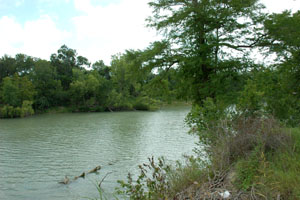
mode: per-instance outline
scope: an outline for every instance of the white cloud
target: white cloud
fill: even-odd
[[[15,19],[5,16],[1,18],[0,19],[0,42],[1,46],[0,51],[0,55],[7,54],[14,54],[17,49],[21,44],[23,40],[22,38],[23,36],[22,32],[23,32],[22,26],[15,21]]]
[[[72,19],[75,29],[76,48],[80,54],[87,57],[94,62],[95,60],[103,59],[108,65],[111,55],[122,52],[126,49],[135,49],[139,48],[142,49],[148,46],[149,43],[155,39],[155,32],[150,30],[145,27],[145,20],[151,13],[151,11],[147,4],[148,0],[135,0],[127,1],[123,0],[116,4],[110,4],[106,6],[92,6],[90,0],[74,0],[75,6],[78,10],[84,12],[83,15],[75,17]]]
[[[159,38],[156,34],[155,31],[145,27],[146,24],[145,19],[151,15],[151,10],[147,4],[150,0],[130,0],[108,1],[110,3],[103,6],[95,6],[92,4],[93,0],[64,0],[64,2],[74,3],[75,9],[81,13],[80,15],[63,21],[72,21],[65,27],[69,27],[68,31],[60,29],[55,22],[62,18],[54,18],[49,17],[48,9],[41,12],[47,14],[34,20],[28,21],[22,24],[12,17],[4,16],[0,17],[0,56],[5,54],[14,55],[17,53],[24,53],[33,56],[49,59],[51,53],[55,53],[60,46],[64,44],[71,48],[76,49],[79,54],[86,57],[93,62],[102,58],[108,65],[110,60],[111,56],[119,52],[124,52],[125,49],[142,49],[147,47],[149,43]],[[280,12],[285,9],[293,8],[293,11],[300,10],[300,5],[299,0],[290,0],[280,1],[262,0],[271,12]],[[37,3],[56,5],[55,2],[62,2],[62,0],[38,0]],[[16,0],[22,2],[24,0]]]
[[[91,4],[90,0],[74,0],[74,5],[76,9],[84,12],[89,12],[94,10],[92,5]]]
[[[27,21],[23,26],[19,23],[13,18],[5,16],[0,19],[0,42],[1,46],[0,51],[0,55],[7,54],[13,56],[17,53],[23,53],[31,56],[38,57],[45,59],[49,59],[50,55],[55,52],[56,52],[60,45],[62,45],[67,38],[70,37],[70,32],[62,31],[57,28],[55,23],[49,16],[45,15],[36,20],[32,21]]]
[[[108,65],[112,55],[122,52],[126,49],[142,49],[148,46],[149,43],[155,39],[155,32],[145,28],[145,18],[152,14],[147,4],[147,0],[122,0],[118,3],[111,3],[105,6],[92,6],[91,0],[73,0],[75,8],[83,14],[72,18],[72,22],[73,30],[66,31],[58,29],[54,20],[47,15],[42,16],[38,19],[21,24],[14,18],[5,16],[0,19],[0,56],[6,54],[14,56],[17,53],[24,53],[35,57],[39,57],[45,59],[49,59],[50,55],[56,52],[59,47],[64,44],[71,48],[76,49],[79,54],[86,57],[93,62],[103,59]],[[39,0],[39,2],[51,2],[48,0]]]
[[[24,0],[17,0],[15,4],[16,7],[18,7],[24,4]]]
[[[300,1],[298,0],[280,0],[262,0],[262,2],[266,7],[269,12],[274,12],[279,13],[285,10],[292,10],[292,12],[296,12],[296,11],[300,10]]]

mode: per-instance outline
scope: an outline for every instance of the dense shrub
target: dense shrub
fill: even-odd
[[[7,105],[6,105],[1,108],[0,109],[0,117],[3,118],[13,118],[24,117],[29,116],[34,114],[34,111],[32,107],[32,101],[23,101],[22,107],[15,107]]]
[[[32,107],[33,102],[31,101],[23,101],[22,107],[21,110],[21,117],[24,117],[29,116],[34,114],[34,111]]]

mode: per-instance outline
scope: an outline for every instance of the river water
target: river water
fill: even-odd
[[[188,129],[184,124],[184,119],[190,108],[186,107],[172,107],[153,112],[132,112],[60,114],[46,114],[20,119],[0,120],[0,200],[58,200],[97,198],[97,190],[95,186],[106,174],[112,172],[101,185],[109,197],[117,185],[117,180],[125,180],[128,172],[137,173],[137,165],[146,161],[148,157],[166,156],[170,162],[180,159],[182,154],[191,154],[195,144],[196,138],[187,134]],[[78,179],[68,185],[57,184],[66,175],[71,178],[91,169],[99,165],[103,166],[98,174],[88,174],[85,179]]]

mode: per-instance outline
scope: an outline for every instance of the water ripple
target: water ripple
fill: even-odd
[[[94,185],[98,181],[108,172],[114,172],[106,180],[103,186],[106,191],[112,191],[116,186],[116,180],[125,179],[128,172],[136,172],[136,166],[151,156],[167,156],[172,160],[178,159],[182,153],[191,153],[196,138],[186,134],[187,130],[183,122],[184,118],[188,112],[188,108],[153,112],[131,112],[109,113],[67,114],[42,115],[29,118],[14,120],[0,120],[0,199],[7,200],[22,199],[79,199],[84,196],[93,197],[98,195]],[[65,187],[56,183],[65,176],[74,177],[97,166],[101,164],[102,168],[99,174],[90,174],[84,179],[80,179]]]

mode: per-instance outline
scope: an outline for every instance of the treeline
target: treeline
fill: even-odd
[[[110,67],[106,65],[100,60],[92,64],[85,57],[77,55],[76,50],[67,47],[64,44],[56,53],[51,55],[50,61],[40,59],[21,54],[16,55],[14,58],[6,55],[0,58],[0,117],[5,118],[22,117],[38,113],[44,112],[50,109],[64,107],[73,112],[91,112],[125,110],[148,110],[153,108],[162,102],[169,102],[180,94],[176,88],[180,81],[176,73],[176,69],[171,69],[167,75],[164,70],[158,71],[153,71],[152,68],[143,67],[144,58],[147,53],[137,50],[128,50],[124,53],[113,56]]]
[[[49,109],[63,106],[68,108],[72,111],[91,111],[148,109],[158,101],[170,101],[176,98],[191,100],[195,107],[204,105],[207,98],[212,99],[214,103],[223,108],[227,108],[233,105],[248,113],[266,112],[289,124],[299,124],[300,118],[300,49],[299,29],[300,11],[292,14],[289,10],[279,14],[262,13],[264,6],[257,1],[249,0],[242,3],[238,1],[223,2],[213,1],[200,1],[194,0],[192,4],[188,1],[178,2],[155,1],[148,3],[153,9],[153,16],[148,19],[148,26],[164,33],[164,38],[151,44],[143,50],[128,50],[121,54],[113,56],[110,66],[106,66],[101,60],[91,64],[86,57],[77,55],[76,51],[64,45],[48,61],[20,54],[14,57],[4,56],[0,59],[0,108],[2,117],[26,116],[34,112],[43,112]],[[250,55],[255,51],[260,52],[261,62],[257,62]],[[162,10],[170,10],[169,15],[160,15]],[[270,62],[264,62],[263,56],[268,58]],[[182,8],[177,11],[177,6]]]

